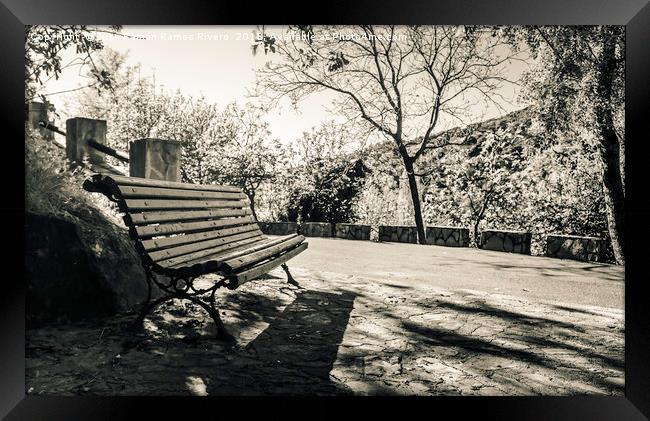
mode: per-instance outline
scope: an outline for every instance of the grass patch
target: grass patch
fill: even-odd
[[[25,136],[25,205],[26,211],[38,214],[55,216],[80,225],[84,228],[89,228],[87,224],[96,224],[99,219],[108,219],[119,226],[124,227],[121,217],[115,205],[102,195],[89,194],[81,187],[85,178],[90,175],[90,171],[82,167],[71,168],[67,161],[65,150],[56,145],[53,141],[46,140],[37,131],[27,130]]]

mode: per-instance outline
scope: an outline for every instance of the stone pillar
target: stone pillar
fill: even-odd
[[[54,135],[52,131],[44,129],[39,126],[39,122],[43,121],[43,122],[47,123],[51,122],[49,116],[49,111],[53,106],[39,102],[28,102],[27,107],[26,119],[29,128],[39,131],[42,136],[47,139],[53,139]]]
[[[104,163],[105,159],[104,154],[88,146],[88,140],[92,140],[103,145],[106,145],[106,121],[79,117],[66,120],[66,151],[67,157],[70,162],[82,163],[84,158],[87,157],[90,164],[99,164]]]
[[[180,142],[172,140],[156,139],[147,138],[135,140],[130,143],[130,161],[129,176],[159,180],[179,182],[181,178],[180,176],[181,154],[182,151]]]

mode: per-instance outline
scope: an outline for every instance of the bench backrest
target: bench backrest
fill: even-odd
[[[154,264],[159,268],[171,268],[217,252],[232,251],[262,239],[263,235],[252,213],[248,199],[241,189],[233,186],[205,185],[163,181],[131,177],[98,174],[84,184],[84,188],[89,191],[101,192],[117,202],[131,236],[136,242],[136,247],[147,263]]]

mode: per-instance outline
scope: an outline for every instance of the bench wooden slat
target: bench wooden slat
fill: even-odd
[[[252,231],[261,232],[258,225],[255,223],[238,227],[198,233],[161,238],[157,238],[141,241],[141,244],[144,250],[148,252],[164,248],[183,244],[194,243],[199,241],[222,237],[244,232]]]
[[[296,241],[300,242],[304,240],[304,236],[297,234],[290,234],[290,235],[270,240],[266,243],[258,246],[251,247],[241,251],[231,252],[219,256],[219,260],[221,260],[224,262],[244,256],[248,255],[252,253],[277,247],[279,245],[292,243]]]
[[[130,220],[135,225],[192,220],[216,218],[223,217],[230,217],[252,215],[250,208],[242,208],[240,209],[217,209],[205,210],[167,211],[158,211],[135,213],[129,213]]]
[[[233,186],[196,184],[157,180],[134,177],[119,176],[110,174],[99,174],[96,180],[101,182],[105,179],[114,181],[118,185],[132,186],[155,187],[191,190],[199,190],[223,192],[242,192],[241,188]]]
[[[245,216],[247,217],[219,219],[206,221],[182,223],[175,223],[144,226],[136,227],[136,233],[142,238],[167,235],[181,233],[198,231],[222,227],[235,226],[256,222],[252,216]]]
[[[242,240],[246,240],[252,238],[256,238],[260,239],[264,238],[261,233],[254,230],[246,232],[197,242],[168,248],[156,251],[149,252],[148,255],[151,260],[156,262],[199,251],[204,250],[209,248],[225,246],[227,250],[228,245]]]
[[[272,257],[283,252],[287,249],[296,246],[305,240],[302,235],[295,237],[268,248],[241,256],[229,259],[223,259],[219,267],[229,273],[235,272],[239,269],[249,266]]]
[[[252,253],[270,248],[286,242],[300,235],[296,234],[291,234],[293,235],[274,239],[265,238],[261,241],[231,250],[223,251],[198,258],[183,264],[188,266],[199,265],[212,261],[217,261],[217,267],[221,267],[221,262],[232,259]]]
[[[230,242],[217,246],[212,246],[196,251],[189,253],[184,253],[171,258],[157,261],[156,264],[162,268],[166,269],[170,269],[181,265],[185,265],[189,262],[195,261],[207,257],[242,249],[266,240],[265,236],[256,235],[237,241]]]
[[[118,189],[124,198],[163,198],[186,199],[216,199],[237,200],[246,198],[245,193],[235,192],[227,192],[200,190],[194,190],[176,189],[152,187],[128,186],[122,185],[118,185]]]
[[[233,186],[199,185],[103,174],[94,176],[84,182],[84,188],[89,191],[102,193],[119,204],[119,208],[125,215],[124,220],[145,263],[158,273],[171,276],[192,277],[214,272],[226,277],[232,282],[228,287],[232,287],[261,275],[305,250],[307,245],[303,236],[297,234],[271,239],[263,235],[250,207],[250,202],[241,189]]]
[[[272,260],[264,262],[237,274],[231,278],[237,283],[237,286],[254,279],[282,264],[294,257],[308,248],[308,243],[302,243],[302,244],[276,257]]]
[[[248,201],[242,200],[184,200],[136,199],[125,199],[124,202],[129,210],[183,209],[225,208],[243,208],[249,206]]]

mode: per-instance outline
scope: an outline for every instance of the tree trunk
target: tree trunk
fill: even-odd
[[[255,194],[253,193],[247,193],[249,199],[252,212],[253,216],[256,219],[254,220],[258,220],[256,213],[255,204]]]
[[[473,230],[474,241],[477,248],[480,248],[480,241],[478,231],[479,233],[479,227],[484,217],[486,211],[491,199],[492,195],[494,191],[494,187],[491,187],[489,191],[485,193],[482,205],[480,210],[476,218],[474,223]]]
[[[426,244],[426,238],[424,225],[416,178],[414,173],[412,160],[408,158],[404,158],[405,169],[406,169],[414,212],[414,216],[418,235],[418,242],[421,244]]]
[[[624,191],[620,173],[620,165],[619,154],[620,148],[616,134],[611,129],[604,127],[606,123],[600,123],[601,127],[601,153],[603,180],[603,190],[605,201],[609,233],[612,247],[616,261],[620,264],[625,264],[624,221]]]
[[[621,174],[620,159],[620,147],[619,140],[614,127],[611,103],[613,84],[613,76],[615,69],[614,42],[612,38],[605,38],[603,42],[603,51],[599,70],[597,91],[599,96],[595,111],[598,124],[600,140],[600,152],[602,168],[602,179],[610,239],[616,262],[623,265],[625,261],[624,222],[624,200],[625,196]]]
[[[478,217],[475,221],[473,225],[473,239],[474,245],[478,248],[480,248],[479,233],[478,235],[479,230],[479,226],[482,218]]]

